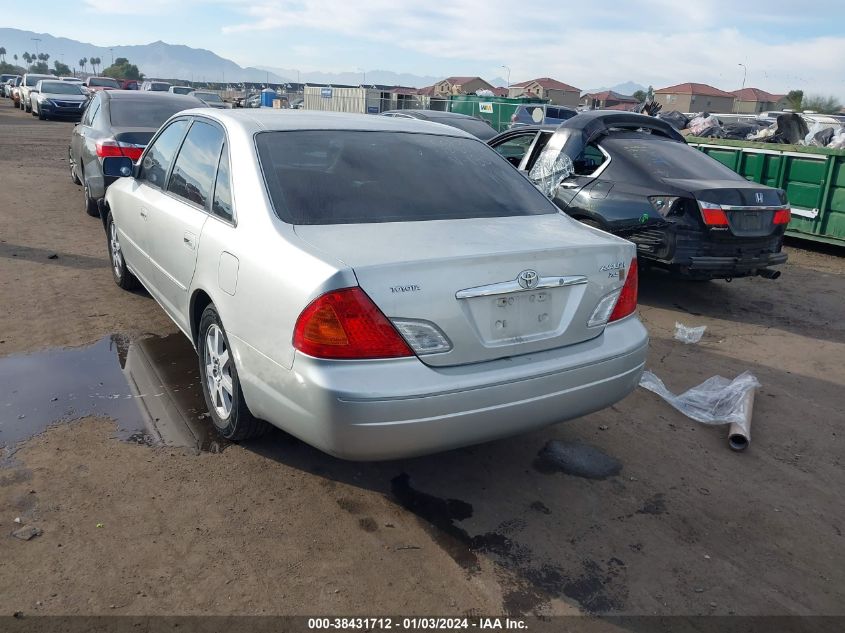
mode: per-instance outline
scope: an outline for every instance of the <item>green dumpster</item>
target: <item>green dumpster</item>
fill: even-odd
[[[707,138],[687,137],[689,145],[699,149],[749,180],[785,190],[792,207],[792,218],[786,233],[795,237],[841,245],[845,245],[845,150]]]
[[[547,104],[547,100],[534,97],[509,98],[492,96],[486,97],[475,95],[451,95],[449,99],[449,111],[461,114],[482,118],[487,121],[499,132],[507,130],[511,122],[511,117],[519,105],[534,103]]]

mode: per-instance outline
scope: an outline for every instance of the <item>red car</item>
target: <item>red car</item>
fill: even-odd
[[[139,90],[140,88],[139,82],[137,80],[127,79],[123,79],[121,80],[117,80],[123,90]]]
[[[121,84],[115,79],[108,77],[97,77],[93,76],[87,78],[84,82],[85,89],[91,92],[96,92],[102,90],[117,90],[122,88]]]

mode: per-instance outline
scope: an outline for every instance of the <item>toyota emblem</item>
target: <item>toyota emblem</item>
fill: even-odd
[[[517,280],[520,287],[524,289],[532,289],[537,287],[539,283],[539,276],[537,272],[533,270],[524,270],[518,275]]]

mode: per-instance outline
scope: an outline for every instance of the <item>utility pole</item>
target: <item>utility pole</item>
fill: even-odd
[[[110,48],[112,63],[112,67],[114,64],[114,53],[113,48]]]
[[[742,87],[740,93],[740,97],[736,100],[736,104],[734,110],[736,112],[742,99],[742,91],[744,91],[745,86],[746,82],[747,70],[746,65],[742,63],[738,63],[739,66],[743,67],[743,76]]]
[[[507,87],[509,90],[510,86],[510,79],[511,71],[510,67],[509,67],[505,65],[501,65],[501,68],[503,68],[507,70]]]
[[[30,38],[31,40],[35,42],[36,52],[36,59],[38,55],[39,54],[38,45],[39,42],[42,41],[41,38]]]

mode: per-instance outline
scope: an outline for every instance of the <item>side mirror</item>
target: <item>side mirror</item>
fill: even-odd
[[[133,168],[134,166],[130,158],[126,157],[107,157],[103,159],[103,175],[109,177],[127,177],[132,176],[134,172]]]
[[[30,94],[36,93],[40,92],[37,89],[33,88],[30,89]]]

